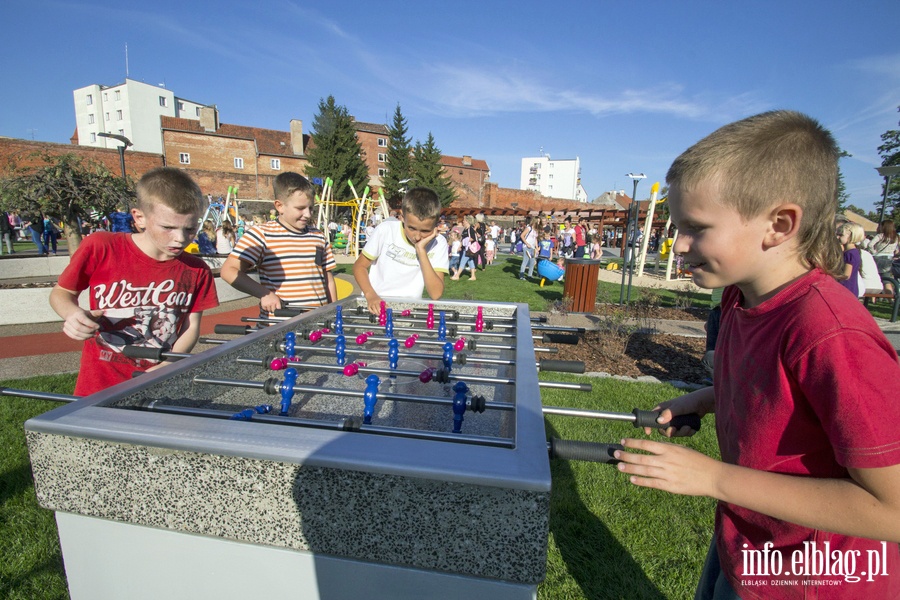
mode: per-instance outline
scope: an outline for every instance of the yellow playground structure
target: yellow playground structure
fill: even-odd
[[[321,197],[316,195],[316,205],[318,209],[316,220],[316,227],[321,230],[327,230],[328,223],[335,218],[337,210],[341,208],[350,208],[351,212],[350,226],[351,234],[348,240],[342,232],[336,235],[332,246],[337,249],[346,249],[357,257],[365,241],[365,227],[367,222],[376,220],[376,214],[380,214],[381,218],[387,218],[389,213],[387,203],[381,190],[378,191],[378,196],[370,195],[370,190],[367,185],[364,189],[362,195],[358,194],[352,182],[347,180],[355,198],[344,200],[333,200],[333,189],[334,181],[330,178],[326,178],[323,184]]]

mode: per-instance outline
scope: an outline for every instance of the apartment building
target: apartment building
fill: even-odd
[[[117,148],[122,142],[98,135],[104,133],[124,136],[132,142],[131,150],[159,154],[163,154],[163,142],[160,130],[160,117],[165,116],[199,121],[201,108],[206,105],[177,97],[172,91],[162,87],[152,85],[126,78],[124,83],[113,86],[94,84],[73,90],[76,122],[76,132],[72,142],[81,145],[105,148]]]
[[[580,159],[552,159],[547,153],[537,157],[527,157],[522,159],[521,165],[520,190],[534,191],[549,197],[587,202],[588,196],[581,184],[581,174]]]

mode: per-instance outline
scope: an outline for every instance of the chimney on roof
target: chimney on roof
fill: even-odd
[[[291,150],[294,155],[302,156],[304,154],[302,120],[292,119],[290,122]]]
[[[218,109],[214,106],[205,106],[200,108],[200,117],[199,119],[201,127],[207,132],[216,132],[219,127]]]
[[[472,166],[472,157],[468,155],[464,155],[462,158],[462,162],[463,166]]]

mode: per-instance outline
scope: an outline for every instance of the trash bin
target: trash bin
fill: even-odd
[[[572,299],[572,306],[569,312],[584,313],[594,313],[601,260],[587,259],[567,259],[565,265],[564,287],[563,292],[564,296]]]

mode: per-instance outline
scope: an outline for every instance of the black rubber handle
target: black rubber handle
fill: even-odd
[[[245,335],[249,334],[252,328],[251,326],[216,324],[213,331],[217,334],[238,335]]]
[[[621,444],[609,444],[567,440],[556,438],[551,438],[548,445],[550,457],[565,460],[577,460],[603,463],[608,464],[616,464],[621,462],[613,456],[614,450],[625,450]]]
[[[579,339],[578,335],[553,333],[543,333],[541,340],[545,343],[552,343],[573,345],[577,345],[579,343]]]
[[[539,362],[539,370],[544,371],[550,371],[583,374],[585,371],[585,363],[581,361],[557,360],[549,359],[541,359]]]
[[[132,358],[146,359],[160,361],[164,360],[162,354],[168,350],[161,348],[144,347],[140,346],[127,345],[123,347],[122,353],[126,356]],[[172,357],[176,360],[181,357]]]
[[[634,426],[639,428],[648,427],[656,429],[666,429],[673,426],[677,430],[684,426],[688,426],[695,431],[699,431],[701,427],[701,416],[695,413],[676,416],[673,420],[666,424],[661,424],[656,421],[659,416],[659,411],[650,411],[635,409],[632,412],[635,416]]]
[[[277,317],[286,317],[291,318],[299,315],[304,312],[296,309],[288,308],[282,308],[280,309],[276,309],[273,314]]]
[[[532,322],[545,323],[549,320],[548,319],[547,317],[543,315],[538,315],[540,316],[535,316],[530,319]]]

